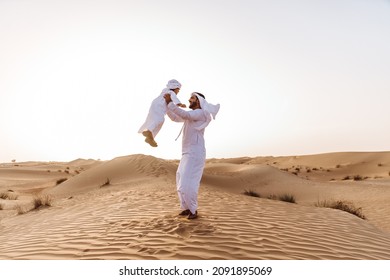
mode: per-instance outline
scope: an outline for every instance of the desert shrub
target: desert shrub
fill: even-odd
[[[350,176],[346,176],[341,180],[350,180],[352,178]]]
[[[0,199],[7,199],[8,198],[8,194],[5,192],[1,192],[0,195]]]
[[[272,194],[267,196],[267,199],[278,200],[286,202],[295,203],[296,203],[294,195],[288,194],[278,195]],[[242,193],[249,196],[261,198],[261,195],[258,193],[252,190],[246,190]]]
[[[5,199],[12,200],[16,200],[18,199],[18,195],[17,195],[12,192],[1,192],[0,195],[0,199],[2,199],[7,200]]]
[[[366,219],[362,212],[362,208],[361,207],[357,208],[350,202],[338,200],[337,201],[331,200],[332,201],[325,200],[324,201],[320,201],[315,204],[316,207],[322,207],[336,209],[344,211],[354,215],[362,219]]]
[[[66,181],[67,180],[69,179],[65,178],[60,178],[62,179],[58,179],[56,182],[57,186],[58,185]]]
[[[110,185],[111,183],[109,178],[107,178],[105,183],[103,183],[100,187],[100,188]]]
[[[0,203],[0,210],[3,210],[4,208],[3,204]]]
[[[335,166],[337,167],[335,168],[341,168],[341,165],[339,164]]]
[[[282,194],[284,195],[279,195],[278,198],[281,202],[282,201],[292,203],[296,203],[295,197],[291,194]]]
[[[286,194],[280,195],[270,194],[272,195],[268,195],[267,198],[270,199],[274,200],[278,200],[291,203],[296,203],[295,198],[294,196],[290,194]]]
[[[358,181],[364,180],[363,179],[363,177],[359,175],[355,175],[353,178],[353,180]]]
[[[261,197],[260,194],[257,193],[257,192],[250,190],[245,190],[243,193],[243,194],[254,197]]]
[[[43,206],[52,206],[52,197],[48,195],[42,195],[34,197],[33,201],[33,205],[34,205],[33,209],[37,209]]]
[[[16,208],[18,215],[21,215],[26,213],[27,212],[25,208],[23,206],[19,205],[17,205]]]

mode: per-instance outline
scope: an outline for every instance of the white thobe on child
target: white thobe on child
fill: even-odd
[[[152,101],[146,120],[137,133],[141,133],[146,130],[151,131],[154,139],[162,127],[165,120],[165,116],[167,112],[167,105],[163,96],[168,93],[170,94],[172,101],[175,105],[181,103],[174,92],[168,88],[164,88],[161,94],[156,98]]]
[[[206,153],[204,137],[205,125],[208,121],[205,113],[203,109],[197,109],[190,111],[186,111],[179,108],[171,102],[168,105],[168,109],[167,113],[171,120],[178,122],[184,122],[182,140],[182,157],[180,161],[176,175],[177,190],[181,209],[185,210],[189,209],[191,213],[195,213],[198,207],[198,192],[205,164],[206,157]],[[199,127],[204,127],[200,129]]]

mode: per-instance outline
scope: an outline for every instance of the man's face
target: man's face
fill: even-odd
[[[191,96],[189,100],[189,108],[194,109],[198,108],[199,102],[197,97],[195,96]]]

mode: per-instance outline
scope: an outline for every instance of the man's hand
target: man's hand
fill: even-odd
[[[172,102],[172,100],[170,94],[169,95],[168,93],[164,95],[164,98],[167,104],[170,104],[168,103]]]

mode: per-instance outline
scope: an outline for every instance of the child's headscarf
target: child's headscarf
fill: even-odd
[[[169,80],[166,86],[167,88],[172,90],[177,88],[181,88],[181,85],[177,80],[173,79],[171,80]]]

